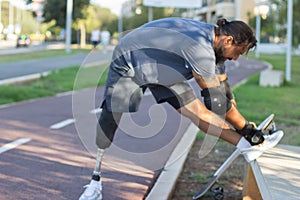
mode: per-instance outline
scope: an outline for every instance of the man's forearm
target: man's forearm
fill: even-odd
[[[226,121],[230,123],[233,127],[239,130],[241,130],[246,124],[246,120],[240,113],[237,109],[235,105],[233,103],[233,105],[230,110],[229,109],[227,113],[226,114]]]

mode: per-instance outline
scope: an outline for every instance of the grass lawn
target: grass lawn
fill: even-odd
[[[249,78],[245,84],[241,85],[234,89],[234,93],[237,101],[240,112],[248,119],[257,123],[259,123],[267,116],[273,112],[275,115],[275,120],[278,124],[278,128],[286,128],[285,137],[282,142],[294,145],[300,145],[300,100],[299,96],[300,82],[300,69],[297,65],[300,61],[300,56],[292,56],[292,65],[291,82],[284,82],[284,85],[280,87],[259,87],[259,73]],[[273,65],[273,69],[285,71],[285,55],[261,55],[260,60],[268,62]]]
[[[78,90],[79,89],[101,85],[104,85],[107,72],[107,63],[96,67],[80,68],[77,66],[66,68],[61,69],[53,71],[48,75],[36,81],[30,83],[19,85],[14,85],[0,86],[0,104],[7,104],[42,97],[53,96],[59,93],[70,91],[74,89]],[[99,81],[99,74],[103,74],[102,75]]]
[[[284,82],[284,85],[281,87],[259,87],[259,73],[249,78],[246,84],[241,85],[234,90],[235,96],[237,100],[240,111],[247,117],[251,119],[259,120],[263,120],[264,116],[260,115],[275,112],[277,120],[288,125],[296,125],[300,126],[300,100],[299,96],[300,80],[300,68],[296,67],[296,63],[300,63],[300,57],[293,57],[293,65],[292,82]],[[281,55],[263,55],[260,60],[265,60],[273,65],[273,69],[281,70],[285,71],[285,57]]]
[[[88,49],[71,49],[73,50],[69,53],[65,52],[65,50],[64,49],[60,49],[46,50],[37,51],[22,53],[6,55],[0,55],[0,63],[4,63],[21,61],[26,60],[38,59],[51,57],[62,56],[72,55],[80,53],[87,53],[91,51],[91,48],[86,48]]]

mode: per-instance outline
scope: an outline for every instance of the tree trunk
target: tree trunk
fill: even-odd
[[[85,25],[82,21],[80,24],[80,46],[81,48],[85,48],[86,46],[86,30]]]

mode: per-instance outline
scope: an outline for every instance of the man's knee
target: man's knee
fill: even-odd
[[[224,88],[224,87],[219,86],[219,87],[206,88],[202,90],[201,94],[204,98],[204,103],[207,108],[215,113],[219,115],[222,115],[229,111],[232,106],[231,99],[230,100],[227,96],[231,97]]]

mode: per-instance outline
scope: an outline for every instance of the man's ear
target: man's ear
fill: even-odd
[[[224,45],[232,45],[233,43],[233,37],[231,36],[226,36],[225,40],[224,41]]]

